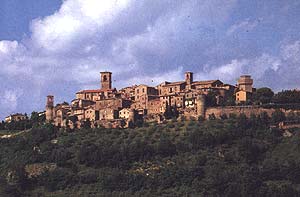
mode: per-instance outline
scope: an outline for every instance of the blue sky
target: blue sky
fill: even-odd
[[[1,28],[0,35],[0,40],[16,40],[20,41],[24,36],[28,36],[30,34],[29,25],[32,20],[39,17],[44,17],[52,14],[59,9],[62,3],[62,0],[1,0],[0,5],[0,24]]]
[[[134,84],[145,83],[151,85],[156,85],[165,80],[174,81],[183,79],[183,73],[187,70],[194,71],[196,80],[219,79],[224,82],[234,84],[240,74],[250,74],[254,77],[256,87],[268,86],[277,91],[284,89],[300,88],[300,0],[268,0],[264,1],[252,0],[113,0],[7,0],[0,0],[0,76],[1,80],[0,89],[0,120],[10,113],[38,111],[43,110],[45,103],[45,97],[49,94],[54,94],[57,102],[68,101],[72,100],[78,90],[90,88],[99,88],[99,72],[105,70],[113,71],[114,86],[118,88]]]

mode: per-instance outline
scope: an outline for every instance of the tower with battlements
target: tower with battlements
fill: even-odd
[[[238,89],[241,91],[243,91],[252,93],[253,89],[253,80],[250,75],[243,75],[239,78],[238,83]]]

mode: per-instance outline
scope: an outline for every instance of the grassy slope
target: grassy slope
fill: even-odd
[[[10,168],[11,164],[16,162],[24,164],[37,163],[57,163],[59,167],[55,171],[30,181],[34,188],[25,192],[30,195],[41,193],[47,196],[117,196],[141,195],[146,196],[223,195],[233,196],[238,195],[260,195],[265,196],[296,191],[298,187],[298,179],[300,159],[299,139],[298,130],[294,131],[295,135],[290,138],[283,138],[278,131],[272,131],[266,127],[254,125],[247,125],[249,121],[231,119],[225,121],[217,120],[200,123],[191,121],[181,122],[171,122],[164,125],[152,125],[142,128],[121,130],[113,129],[98,129],[82,130],[72,133],[56,133],[46,129],[36,130],[13,139],[2,140],[0,154],[1,158],[0,169],[1,174],[5,175]],[[34,146],[40,147],[40,154],[32,150]],[[58,144],[50,143],[52,139],[58,139]]]

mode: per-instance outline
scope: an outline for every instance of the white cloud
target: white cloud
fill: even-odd
[[[281,51],[282,57],[284,60],[291,61],[295,63],[300,63],[300,40],[298,40],[293,43],[283,44],[281,47]]]
[[[39,46],[45,49],[52,51],[67,49],[68,45],[72,44],[72,43],[81,33],[84,36],[91,35],[104,25],[109,23],[123,10],[130,4],[130,0],[116,0],[112,1],[102,0],[66,0],[63,4],[59,11],[52,15],[42,19],[37,19],[33,21],[31,25],[32,33],[32,40]]]
[[[13,52],[17,49],[18,45],[18,42],[16,41],[7,41],[3,40],[5,41],[0,41],[0,58],[2,54],[3,55],[6,55]]]
[[[236,5],[237,0],[229,0],[225,2],[221,0],[118,0],[64,0],[60,9],[51,16],[35,19],[31,24],[31,36],[19,42],[13,41],[0,41],[0,75],[3,79],[2,86],[4,90],[10,90],[14,87],[19,87],[24,91],[25,109],[32,110],[33,103],[41,102],[36,98],[45,96],[50,93],[64,100],[73,97],[75,92],[84,88],[99,88],[99,71],[108,70],[113,72],[114,85],[118,88],[129,85],[143,83],[154,85],[166,80],[170,81],[183,80],[183,74],[185,70],[195,71],[195,79],[213,79],[218,78],[222,80],[235,83],[235,79],[241,74],[248,73],[263,78],[270,70],[278,73],[283,71],[285,65],[286,69],[291,67],[290,61],[299,61],[299,43],[290,43],[282,47],[282,53],[278,57],[265,53],[263,55],[251,54],[252,57],[236,55],[241,52],[237,43],[227,45],[222,39],[228,39],[225,33],[232,34],[240,31],[253,30],[260,23],[249,19],[235,24],[228,29],[226,27]],[[218,52],[233,54],[227,60]],[[0,106],[0,112],[5,107],[2,102]],[[44,98],[39,105],[44,108]],[[13,96],[7,96],[13,103]],[[211,63],[214,58],[220,60]],[[212,51],[208,55],[204,51]],[[32,94],[36,100],[32,102]],[[23,106],[19,103],[18,109]],[[225,45],[218,45],[218,42]]]
[[[17,90],[5,90],[0,97],[0,102],[2,110],[3,110],[7,113],[14,113],[17,108],[18,104],[18,100],[21,95],[22,97],[23,91],[24,90],[20,90],[21,89]]]
[[[251,21],[248,19],[245,20],[241,22],[233,24],[231,27],[230,26],[226,33],[227,36],[232,35],[234,33],[241,31],[245,31],[247,32],[253,30],[256,26],[257,28],[257,26],[261,20],[261,19],[256,20],[252,21]]]

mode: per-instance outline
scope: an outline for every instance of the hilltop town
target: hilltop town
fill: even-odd
[[[46,110],[46,121],[60,127],[80,128],[84,123],[89,122],[90,127],[95,127],[100,126],[117,128],[122,127],[128,127],[135,124],[137,120],[162,122],[165,118],[173,117],[198,118],[207,116],[206,109],[209,100],[213,99],[216,104],[224,103],[235,97],[235,103],[245,103],[250,100],[252,94],[255,90],[253,87],[253,79],[248,75],[244,75],[240,77],[236,85],[224,84],[221,80],[198,81],[194,81],[193,72],[185,72],[185,81],[171,82],[164,82],[154,87],[142,84],[123,88],[118,90],[112,86],[112,72],[101,72],[101,88],[93,90],[82,90],[76,93],[76,98],[69,103],[54,104],[54,96],[50,95],[47,97]]]

